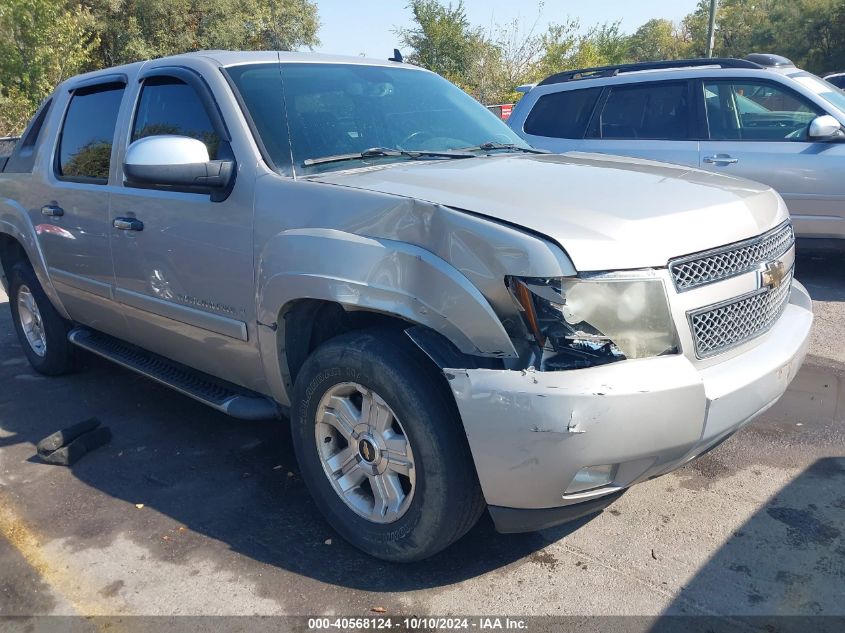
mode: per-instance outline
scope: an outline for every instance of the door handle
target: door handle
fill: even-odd
[[[131,231],[143,231],[144,226],[143,222],[135,218],[127,218],[119,217],[114,219],[113,224],[114,227],[120,230]]]
[[[64,210],[60,207],[56,205],[52,204],[42,206],[41,211],[42,215],[53,217],[60,217],[64,215]]]
[[[718,154],[714,156],[707,156],[702,159],[704,163],[720,165],[734,164],[739,162],[739,159],[723,154]]]

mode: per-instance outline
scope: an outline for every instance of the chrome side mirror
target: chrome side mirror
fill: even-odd
[[[845,134],[842,130],[842,126],[836,118],[830,115],[823,115],[813,119],[809,126],[808,137],[812,140],[832,140],[845,137]]]
[[[126,152],[123,168],[127,184],[142,185],[158,185],[202,189],[215,189],[228,187],[232,179],[235,165],[233,161],[219,160],[211,161],[205,144],[194,138],[172,135],[161,135],[142,138],[130,144]]]

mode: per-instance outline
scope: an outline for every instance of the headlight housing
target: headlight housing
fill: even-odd
[[[541,278],[507,277],[507,284],[520,310],[526,326],[540,350],[535,363],[539,369],[548,371],[584,368],[618,361],[680,353],[677,333],[670,312],[663,281],[659,278],[606,275],[587,277]]]

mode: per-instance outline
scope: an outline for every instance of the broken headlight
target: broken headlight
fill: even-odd
[[[593,277],[565,278],[538,278],[508,277],[507,284],[520,309],[525,325],[539,349],[533,364],[540,369],[549,371],[584,368],[629,359],[637,359],[678,353],[679,345],[662,280],[647,276],[639,278],[598,275]]]

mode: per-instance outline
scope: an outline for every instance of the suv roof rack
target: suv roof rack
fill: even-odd
[[[540,86],[576,80],[609,77],[623,73],[652,70],[697,67],[708,67],[717,66],[723,68],[761,69],[765,67],[753,60],[730,58],[697,58],[691,59],[642,62],[596,67],[565,71],[549,76],[538,84]]]

